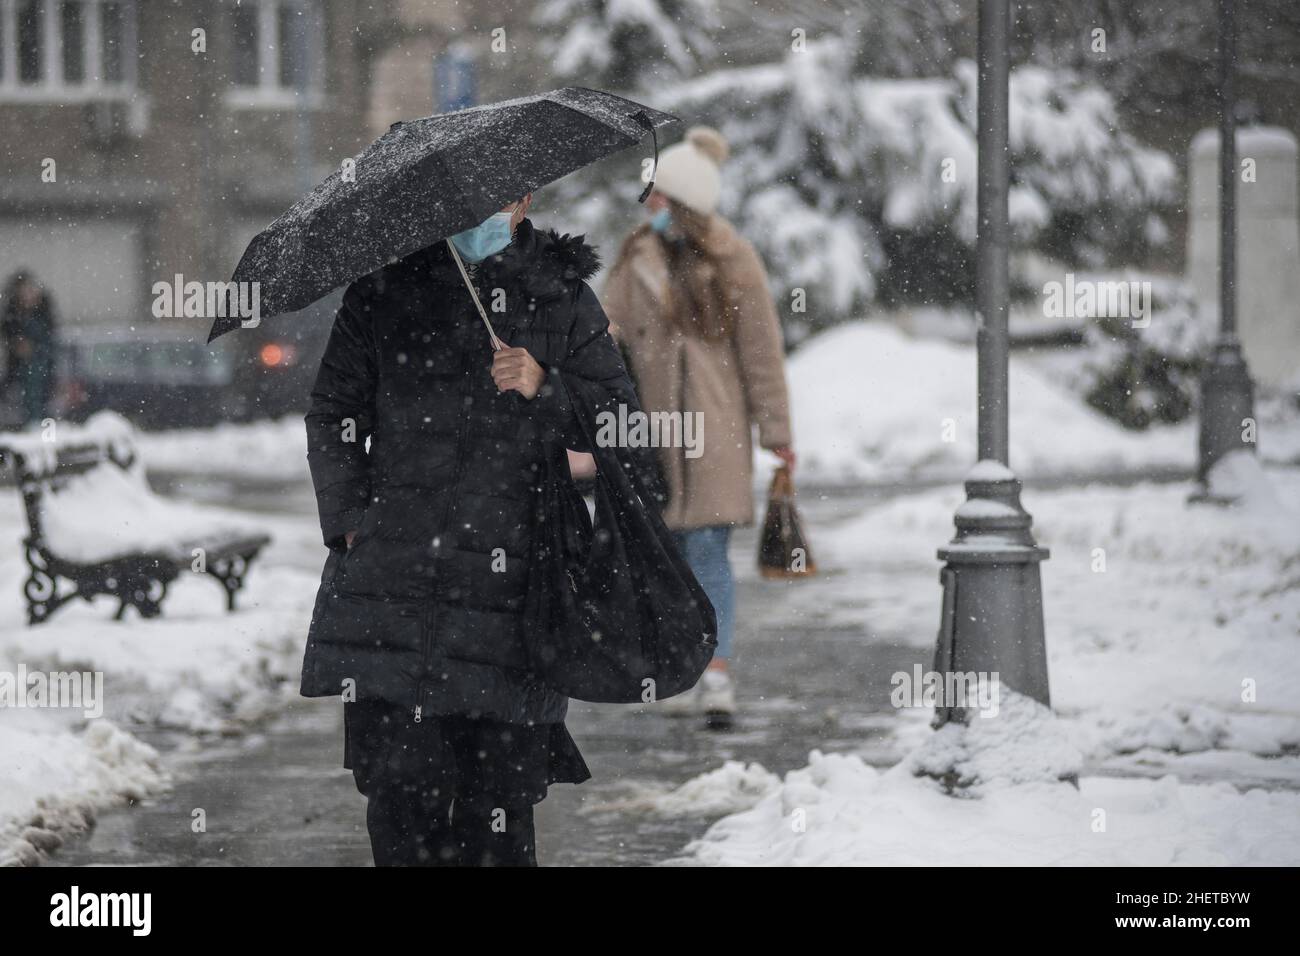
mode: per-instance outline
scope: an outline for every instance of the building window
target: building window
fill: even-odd
[[[62,23],[63,57],[63,78],[65,83],[77,84],[85,81],[85,55],[84,4],[75,0],[66,0],[60,4]]]
[[[136,0],[0,0],[0,98],[64,100],[128,96],[135,90]]]
[[[259,49],[258,44],[260,12],[253,4],[236,6],[232,11],[233,51],[232,64],[234,85],[242,87],[255,87],[259,85]]]
[[[295,89],[305,89],[309,78],[307,66],[308,57],[307,52],[313,38],[306,24],[308,14],[294,5],[281,3],[278,10],[278,66],[280,86]]]
[[[106,0],[98,4],[101,14],[101,50],[104,78],[107,83],[119,83],[123,81],[125,74],[127,35],[125,4],[119,0]]]
[[[232,100],[243,105],[293,105],[301,94],[315,99],[322,85],[323,31],[320,4],[314,0],[244,0],[229,5],[232,40],[231,72]]]
[[[42,82],[44,78],[43,20],[44,10],[42,0],[22,0],[17,4],[16,19],[18,78],[23,85],[34,85]]]

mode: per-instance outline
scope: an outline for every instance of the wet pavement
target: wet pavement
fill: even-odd
[[[891,736],[898,717],[888,701],[889,675],[925,660],[928,654],[872,633],[865,608],[859,626],[810,626],[787,604],[790,588],[818,588],[819,580],[772,583],[744,573],[739,577],[736,655],[732,664],[741,714],[731,731],[706,731],[698,718],[670,718],[649,708],[572,703],[568,724],[594,776],[582,785],[555,785],[537,811],[538,855],[542,865],[646,865],[670,862],[717,817],[670,815],[656,809],[653,798],[729,760],[758,763],[778,775],[807,764],[808,750],[852,751],[883,767],[898,758]],[[294,699],[282,713],[243,736],[196,742],[184,735],[133,727],[132,732],[162,750],[177,783],[168,793],[130,807],[102,812],[93,832],[67,843],[50,865],[369,865],[370,855],[364,824],[365,801],[341,766],[342,706],[337,700]],[[283,513],[288,507],[314,522],[310,489],[254,489],[207,483],[178,489],[188,497]],[[816,531],[870,504],[866,493],[825,497],[804,494],[802,507],[814,546]],[[754,562],[756,532],[751,527],[736,534],[731,555],[738,566]],[[196,807],[206,815],[206,832],[192,832]]]

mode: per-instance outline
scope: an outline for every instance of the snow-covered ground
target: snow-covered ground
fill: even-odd
[[[910,337],[887,323],[859,322],[838,326],[807,341],[789,358],[788,373],[802,484],[833,485],[869,481],[958,481],[977,457],[976,356],[972,345]],[[1044,370],[1016,354],[1010,364],[1010,463],[1022,479],[1148,472],[1155,469],[1189,473],[1196,463],[1196,422],[1133,432],[1091,409]],[[1300,415],[1291,414],[1276,424],[1261,420],[1259,448],[1266,461],[1300,462]]]
[[[749,809],[722,819],[690,847],[692,862],[713,865],[939,865],[943,866],[1048,865],[1168,866],[1173,865],[1295,865],[1300,857],[1300,794],[1256,789],[1241,793],[1228,783],[1190,786],[1169,775],[1159,780],[1084,776],[1077,789],[1068,783],[1042,782],[992,788],[962,798],[946,795],[930,778],[915,776],[907,763],[880,772],[851,755],[813,753],[807,768],[794,771]]]
[[[318,577],[305,568],[322,550],[314,522],[269,515],[251,519],[247,513],[165,502],[194,527],[206,521],[261,525],[274,539],[247,576],[236,614],[225,613],[222,587],[207,575],[183,573],[171,587],[161,618],[112,620],[117,601],[102,597],[91,604],[77,602],[59,610],[46,624],[27,627],[20,583],[27,577],[19,539],[27,532],[19,497],[10,487],[0,499],[0,675],[70,673],[102,674],[103,716],[85,720],[84,708],[0,706],[0,762],[4,767],[0,798],[0,864],[33,859],[36,851],[57,846],[60,832],[82,828],[99,807],[148,795],[168,785],[168,775],[154,749],[131,734],[134,727],[169,728],[205,735],[240,728],[295,694],[299,661]]]
[[[209,429],[183,429],[139,434],[138,443],[151,471],[177,473],[197,473],[217,477],[224,476],[248,479],[291,480],[308,477],[306,427],[301,416],[286,416],[280,419],[260,421],[247,424],[225,424]]]
[[[140,799],[167,786],[169,778],[156,751],[106,718],[98,718],[81,729],[50,711],[8,711],[0,728],[0,755],[5,767],[3,786],[0,790],[0,865],[36,862],[41,852],[58,848],[66,832],[83,830],[93,822],[98,808],[128,799]]]
[[[1042,570],[1054,720],[1003,704],[1001,716],[932,734],[919,710],[900,711],[899,734],[915,746],[890,770],[875,769],[854,754],[811,753],[808,766],[778,778],[759,766],[728,765],[662,797],[666,807],[732,811],[689,848],[689,861],[714,864],[1299,864],[1300,851],[1300,704],[1293,690],[1300,678],[1300,470],[1274,468],[1262,473],[1249,459],[1231,463],[1229,477],[1248,494],[1237,507],[1188,506],[1189,484],[1073,488],[1026,495],[1038,539],[1053,550]],[[957,489],[942,489],[895,499],[813,539],[826,578],[816,586],[789,587],[791,622],[848,623],[866,617],[873,635],[932,648],[940,614],[935,549],[952,535],[951,516],[963,498]],[[976,782],[953,797],[933,775],[954,766]],[[1080,765],[1078,789],[1046,769],[1044,754]],[[1000,767],[1040,770],[1039,779],[1008,780]]]

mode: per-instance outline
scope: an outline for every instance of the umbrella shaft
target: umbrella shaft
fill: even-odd
[[[501,350],[505,346],[496,334],[459,254],[451,240],[446,240],[447,245],[475,304],[489,335],[493,350]]]

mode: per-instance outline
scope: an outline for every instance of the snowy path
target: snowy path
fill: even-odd
[[[683,783],[732,759],[780,774],[805,764],[810,746],[861,753],[882,767],[899,759],[899,747],[890,739],[898,718],[888,702],[888,674],[926,660],[928,652],[883,641],[862,627],[797,625],[785,588],[825,588],[825,581],[783,585],[759,581],[750,571],[756,536],[752,529],[737,536],[732,554],[741,575],[736,675],[743,714],[733,732],[703,732],[693,720],[668,718],[636,708],[573,704],[569,724],[594,774],[582,786],[556,785],[538,813],[539,859],[549,865],[636,865],[668,861],[723,813],[749,803],[704,805],[684,814],[666,809],[660,798]],[[163,751],[176,782],[172,791],[131,807],[101,813],[96,829],[85,838],[69,842],[51,862],[60,865],[231,865],[235,864],[364,865],[370,861],[364,825],[364,801],[341,766],[341,707],[337,701],[296,701],[250,736],[176,750],[177,734],[132,731]],[[813,532],[863,508],[861,498],[809,499],[803,507]],[[277,499],[273,494],[213,484],[202,495],[258,509]],[[207,812],[207,833],[191,833],[191,814],[199,806]]]

